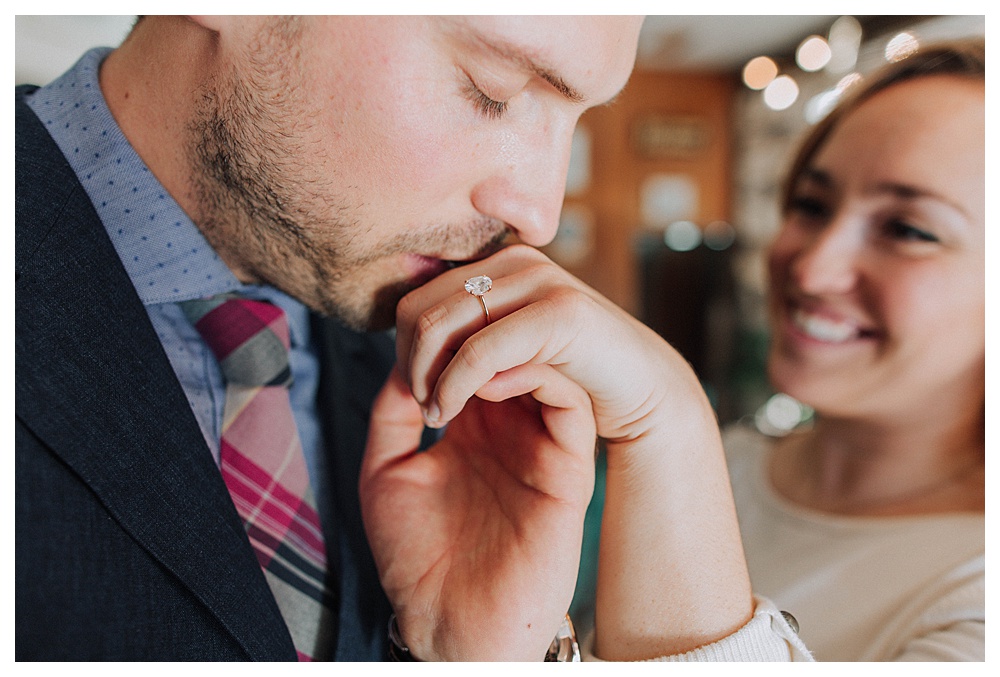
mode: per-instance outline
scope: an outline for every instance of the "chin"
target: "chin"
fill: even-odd
[[[327,315],[334,316],[343,324],[354,331],[363,332],[376,332],[383,331],[393,328],[396,322],[396,307],[401,299],[416,286],[405,283],[395,283],[382,287],[375,291],[370,299],[361,300],[353,299],[349,302],[340,301],[335,304],[330,300],[331,306]]]
[[[361,332],[378,332],[387,330],[393,327],[395,323],[395,306],[389,307],[376,306],[368,309],[346,308],[341,305],[321,313],[325,317],[333,318],[352,331]]]
[[[774,390],[787,395],[802,403],[814,408],[823,399],[822,394],[830,390],[828,382],[808,377],[806,370],[790,361],[772,353],[768,363],[767,371],[769,382]]]

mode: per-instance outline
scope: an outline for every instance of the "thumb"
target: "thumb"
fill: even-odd
[[[394,367],[374,402],[369,424],[368,438],[361,473],[362,484],[373,474],[400,460],[407,458],[419,449],[424,423],[419,405],[413,397],[398,368]]]

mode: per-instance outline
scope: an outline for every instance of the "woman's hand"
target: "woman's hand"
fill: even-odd
[[[540,658],[571,600],[577,572],[583,519],[593,485],[594,432],[606,440],[609,456],[608,495],[598,584],[598,647],[614,646],[605,658],[651,657],[675,648],[718,638],[717,607],[709,604],[707,625],[695,613],[693,630],[663,611],[680,597],[689,605],[700,597],[706,584],[719,588],[716,573],[739,583],[742,554],[731,508],[715,418],[688,364],[659,336],[531,248],[516,245],[466,268],[449,271],[406,296],[397,309],[397,370],[376,404],[361,485],[366,526],[384,585],[399,616],[401,630],[415,655],[422,658]],[[494,281],[485,298],[492,322],[487,325],[480,303],[463,289],[465,278],[485,273]],[[423,422],[433,427],[448,425],[441,441],[424,453],[415,453]],[[714,538],[726,567],[704,566],[704,530],[719,528]],[[749,617],[749,586],[737,603],[740,624]],[[729,617],[721,623],[727,632],[734,628]]]
[[[399,367],[432,426],[439,427],[455,418],[474,394],[488,394],[500,398],[508,389],[507,383],[522,365],[541,365],[583,387],[592,400],[599,436],[610,441],[637,439],[654,428],[659,406],[670,393],[676,352],[654,332],[559,267],[534,248],[517,245],[470,266],[450,271],[404,297],[397,311],[397,355]],[[481,273],[491,276],[494,287],[484,296],[492,321],[488,327],[478,301],[463,289],[464,279]]]

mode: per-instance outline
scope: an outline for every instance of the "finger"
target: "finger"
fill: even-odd
[[[416,399],[427,408],[438,379],[470,337],[488,329],[480,301],[468,294],[453,294],[423,313],[416,321],[407,361],[408,379]],[[541,262],[520,261],[521,267],[494,280],[493,288],[482,297],[488,308],[493,326],[509,315],[557,293],[560,287],[571,287],[570,276],[546,260]]]
[[[587,336],[580,336],[575,323],[583,320],[584,314],[574,317],[573,307],[582,299],[573,300],[563,299],[564,294],[540,299],[514,312],[471,337],[466,341],[436,379],[433,394],[427,404],[427,417],[441,426],[458,414],[468,399],[499,374],[521,365],[550,363],[556,366],[564,358],[558,353],[575,339],[579,343],[594,340]],[[589,354],[600,354],[599,350],[591,348]],[[421,366],[415,361],[413,368],[416,372]]]
[[[476,298],[463,291],[452,295],[423,311],[414,322],[409,323],[411,337],[408,351],[402,345],[407,339],[397,337],[397,352],[401,354],[406,351],[405,357],[399,358],[400,368],[417,402],[425,405],[433,390],[435,381],[468,337],[486,326],[484,315],[479,302]]]
[[[596,436],[596,430],[590,398],[587,392],[573,381],[549,365],[525,364],[498,374],[475,393],[479,398],[493,402],[498,402],[529,394],[541,405],[541,415],[545,425],[555,443],[568,450],[587,449],[589,454],[592,450]]]
[[[439,351],[451,354],[458,349],[467,337],[482,329],[486,324],[483,309],[477,298],[463,289],[466,279],[480,275],[487,275],[497,283],[506,276],[530,266],[542,264],[555,267],[540,251],[521,245],[514,245],[480,261],[444,273],[406,295],[397,306],[396,320],[397,340],[397,360],[404,378],[415,390],[414,394],[418,401],[424,401],[430,392],[425,383],[414,383],[410,360],[417,335],[423,336],[425,344]],[[491,291],[484,298],[493,321],[502,316],[503,310],[497,306]]]
[[[396,306],[397,360],[404,378],[409,379],[409,366],[410,348],[414,336],[423,326],[424,330],[448,327],[452,331],[463,329],[465,334],[452,339],[449,343],[456,349],[466,337],[483,326],[481,307],[473,296],[463,288],[466,280],[479,275],[487,275],[494,278],[503,273],[498,259],[499,255],[495,255],[484,260],[445,272],[405,295]],[[448,315],[443,311],[434,314],[434,309],[447,301],[449,307],[459,307],[463,299],[473,308],[479,308],[479,314],[467,314],[468,327],[456,322],[445,323],[443,315]],[[479,319],[473,324],[472,319]]]

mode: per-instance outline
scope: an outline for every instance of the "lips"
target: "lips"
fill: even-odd
[[[414,254],[407,254],[404,259],[405,261],[404,268],[411,283],[417,286],[421,285],[432,279],[447,270],[449,266],[447,262],[441,259]]]
[[[796,306],[792,308],[789,313],[790,324],[800,335],[817,342],[833,345],[842,344],[862,339],[869,339],[877,337],[878,333],[874,328],[867,326],[856,320],[837,313]]]
[[[406,258],[406,267],[412,283],[418,286],[427,282],[450,269],[468,264],[479,260],[483,257],[478,256],[465,260],[449,259],[410,253]]]

